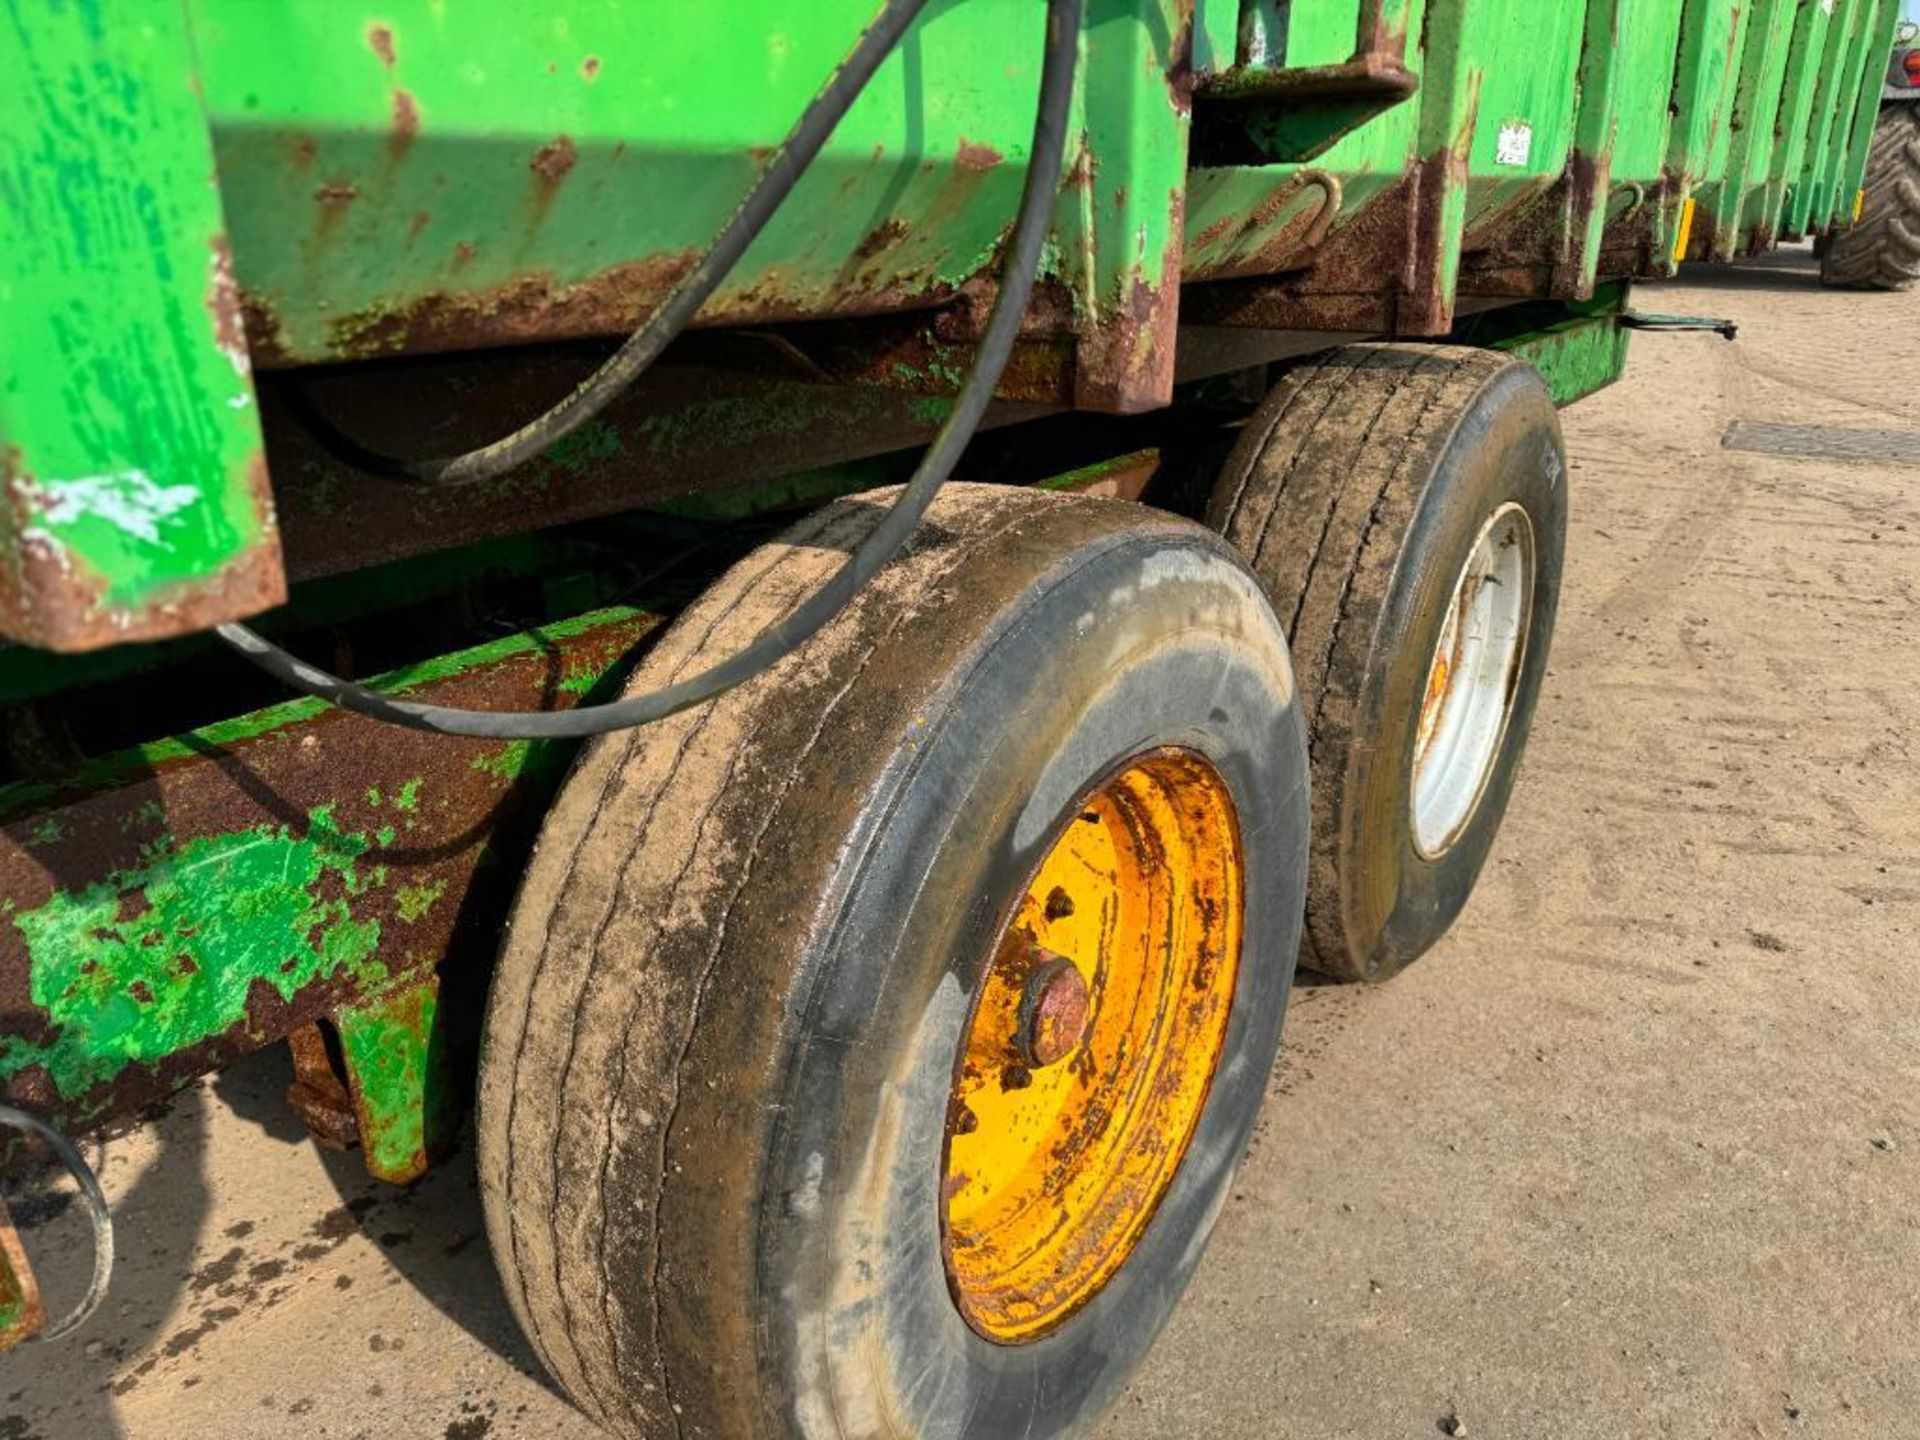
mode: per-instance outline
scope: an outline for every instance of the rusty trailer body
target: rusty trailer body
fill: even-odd
[[[612,0],[188,0],[128,17],[98,0],[1,0],[0,58],[17,83],[0,125],[0,637],[0,1097],[69,1131],[101,1125],[263,1045],[294,1042],[297,1101],[323,1141],[362,1144],[377,1175],[416,1178],[459,1124],[479,993],[536,826],[573,753],[566,744],[408,734],[234,674],[203,632],[251,616],[404,694],[479,707],[566,708],[614,689],[700,569],[758,536],[756,517],[891,482],[946,417],[984,324],[1031,153],[1044,5],[1030,0],[934,5],[913,27],[668,359],[601,416],[516,473],[453,493],[394,485],[324,442],[329,428],[405,454],[465,447],[559,397],[679,284],[872,12],[872,0],[635,6]],[[966,477],[1139,498],[1204,452],[1194,426],[1238,423],[1270,367],[1369,337],[1492,345],[1533,362],[1563,405],[1613,380],[1625,361],[1628,282],[1832,232],[1853,220],[1898,0],[1091,0],[1082,33],[1067,169],[1037,287]],[[0,1246],[0,1328],[29,1301],[12,1243]]]

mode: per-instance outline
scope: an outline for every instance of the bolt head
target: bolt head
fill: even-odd
[[[1019,1040],[1024,1059],[1035,1070],[1057,1064],[1075,1052],[1084,1041],[1090,1027],[1091,997],[1084,977],[1070,959],[1044,951],[1025,985],[1020,1011]]]

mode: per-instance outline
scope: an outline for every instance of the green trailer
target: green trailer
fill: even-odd
[[[1105,1409],[1146,1352],[1196,1262],[1262,1098],[1295,968],[1377,983],[1419,957],[1459,913],[1495,837],[1539,693],[1558,599],[1568,477],[1556,409],[1610,383],[1625,364],[1631,281],[1843,231],[1855,217],[1898,0],[894,0],[640,6],[612,0],[5,0],[0,52],[14,89],[0,123],[0,1086],[24,1165],[263,1046],[291,1047],[291,1102],[323,1145],[358,1146],[375,1176],[414,1181],[469,1123],[505,1294],[559,1384],[613,1432],[639,1436],[1069,1435]],[[48,1333],[27,1256],[0,1215],[0,1338]]]

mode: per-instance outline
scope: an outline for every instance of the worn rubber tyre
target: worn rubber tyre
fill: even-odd
[[[1876,125],[1865,182],[1865,202],[1858,223],[1833,235],[1822,254],[1821,276],[1825,284],[1840,288],[1892,291],[1907,289],[1920,279],[1920,103],[1893,103],[1882,106]]]
[[[1468,899],[1502,819],[1546,668],[1564,555],[1566,465],[1557,412],[1533,367],[1494,352],[1453,347],[1377,344],[1346,347],[1287,373],[1248,423],[1214,490],[1206,518],[1247,557],[1288,630],[1308,724],[1313,796],[1313,843],[1302,964],[1334,979],[1377,982],[1397,974],[1443,935]],[[1472,629],[1448,621],[1468,587],[1468,562],[1488,546],[1517,545],[1524,526],[1531,582],[1510,585],[1526,609],[1498,680],[1457,689],[1463,703],[1478,696],[1467,750],[1434,752],[1457,711],[1448,675],[1481,676],[1488,645],[1466,654]],[[1504,601],[1499,589],[1476,583],[1469,600]],[[1438,666],[1443,634],[1455,672]],[[1422,816],[1447,820],[1427,836]]]
[[[1296,959],[1306,860],[1305,743],[1280,626],[1241,561],[1200,526],[1121,503],[957,484],[944,493],[910,549],[820,635],[768,674],[690,713],[587,745],[548,819],[518,900],[489,1005],[478,1112],[479,1169],[490,1237],[512,1307],[550,1371],[581,1406],[619,1435],[740,1440],[1057,1436],[1074,1432],[1114,1401],[1180,1294],[1219,1210],[1265,1091]],[[960,1314],[942,1243],[952,1094],[972,1002],[1040,856],[1083,820],[1083,799],[1130,756],[1202,756],[1239,813],[1245,923],[1220,1053],[1181,1159],[1123,1264],[1082,1306],[1027,1344],[989,1342]],[[874,522],[882,497],[837,503],[737,565],[664,636],[633,682],[649,688],[735,649],[818,585]]]

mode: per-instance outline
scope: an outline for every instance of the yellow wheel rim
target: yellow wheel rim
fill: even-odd
[[[1161,749],[1132,762],[1086,797],[1038,869],[1002,935],[977,997],[956,1069],[942,1179],[944,1244],[950,1287],[963,1317],[984,1338],[1009,1345],[1035,1339],[1058,1326],[1100,1292],[1131,1254],[1174,1178],[1198,1122],[1224,1045],[1241,949],[1243,878],[1238,830],[1230,795],[1217,770],[1193,752]]]

